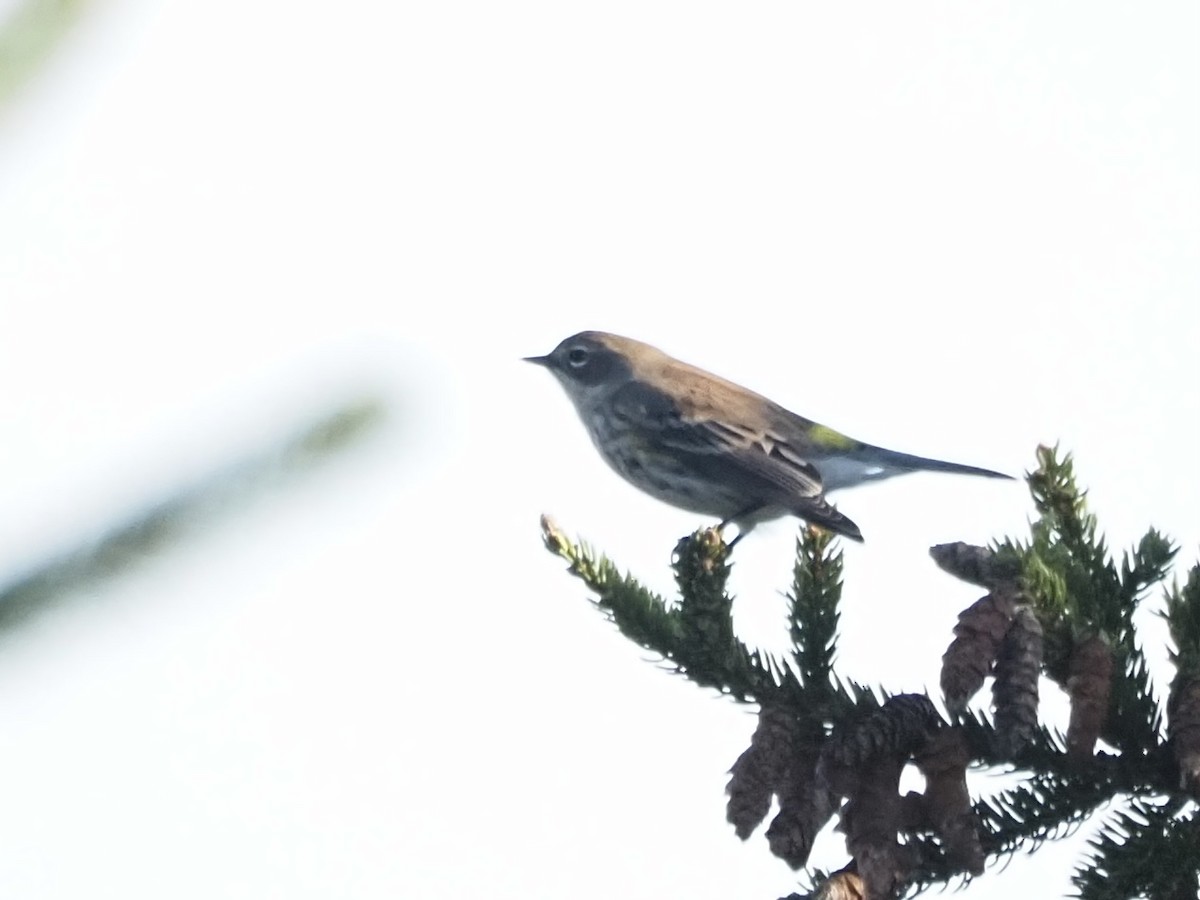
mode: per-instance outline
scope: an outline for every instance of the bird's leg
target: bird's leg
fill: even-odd
[[[724,529],[732,523],[738,526],[738,534],[727,545],[728,550],[732,550],[754,527],[753,516],[761,507],[753,506],[739,512],[721,521],[716,528],[717,532],[724,537]]]

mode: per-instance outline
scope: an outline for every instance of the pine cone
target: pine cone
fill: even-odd
[[[894,897],[899,887],[907,882],[914,862],[912,849],[899,844],[901,801],[898,790],[900,776],[908,754],[880,755],[857,767],[853,774],[853,786],[849,798],[842,811],[839,829],[845,833],[847,848],[853,857],[868,900],[881,900]]]
[[[929,552],[936,564],[944,571],[966,582],[989,589],[999,585],[1015,583],[1020,574],[1020,564],[1016,558],[999,556],[991,548],[959,542],[934,545]]]
[[[1168,738],[1180,771],[1180,786],[1200,801],[1200,675],[1179,672],[1173,682],[1168,704]]]
[[[850,770],[881,755],[906,759],[925,744],[930,734],[944,724],[932,702],[924,694],[897,694],[890,698],[879,708],[860,720],[836,731],[822,749],[822,764]]]
[[[995,711],[995,729],[1001,752],[1010,757],[1015,756],[1030,740],[1037,726],[1039,687],[1043,648],[1043,633],[1041,625],[1029,607],[1022,605],[1016,609],[1013,620],[1001,646],[995,668],[995,681],[993,685],[993,703]]]
[[[1101,635],[1092,635],[1077,642],[1072,650],[1069,662],[1069,673],[1066,686],[1071,700],[1071,716],[1066,738],[1068,755],[1076,759],[1086,759],[1093,755],[1096,742],[1106,722],[1112,686],[1114,663],[1112,649]]]
[[[977,876],[984,872],[984,854],[980,843],[979,823],[971,804],[965,776],[971,756],[961,728],[953,727],[940,730],[916,756],[916,763],[927,781],[923,799],[923,810],[928,825],[941,839],[949,862],[958,869]]]
[[[836,810],[838,798],[817,784],[815,770],[820,751],[821,733],[806,735],[802,725],[793,714],[779,708],[765,706],[760,710],[758,725],[748,748],[733,765],[728,786],[727,818],[740,838],[746,840],[768,814],[772,795],[779,796],[780,810],[766,832],[771,851],[797,870],[806,864],[815,838]]]
[[[903,805],[898,789],[900,773],[912,754],[927,744],[929,737],[944,724],[929,698],[921,694],[902,694],[894,696],[865,718],[841,728],[824,745],[817,769],[818,785],[848,798],[842,810],[839,830],[844,832],[867,898],[889,898],[906,882],[915,862],[913,849],[899,844]]]
[[[758,723],[749,747],[740,755],[731,768],[731,778],[727,785],[727,820],[735,826],[735,834],[745,841],[764,819],[769,811],[772,796],[783,784],[796,750],[799,727],[794,715],[779,708],[764,706],[759,711]]]
[[[940,682],[947,708],[954,716],[963,711],[970,698],[981,688],[986,676],[991,669],[1014,616],[1018,595],[1010,588],[996,590],[977,601],[960,614],[954,630],[955,637],[944,654]]]
[[[819,784],[816,777],[818,752],[801,752],[794,756],[784,784],[777,789],[781,809],[768,828],[766,834],[771,852],[786,862],[792,869],[800,869],[806,865],[816,837],[837,810],[839,798]]]

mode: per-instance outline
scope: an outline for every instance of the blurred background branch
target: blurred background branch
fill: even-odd
[[[21,625],[29,616],[59,601],[62,597],[92,582],[112,576],[185,537],[188,532],[271,488],[280,487],[359,442],[382,422],[385,408],[380,398],[368,396],[343,403],[314,417],[266,450],[220,468],[191,485],[113,525],[99,537],[38,565],[0,588],[0,633]]]
[[[30,0],[18,4],[8,15],[0,18],[0,108],[4,105],[47,57],[80,17],[81,12],[87,5],[86,0]]]

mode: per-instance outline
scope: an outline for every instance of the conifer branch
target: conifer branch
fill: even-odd
[[[810,527],[801,531],[796,543],[796,561],[793,571],[793,587],[787,598],[789,602],[789,631],[793,648],[793,657],[801,680],[810,693],[833,694],[833,666],[837,648],[837,633],[840,617],[838,609],[841,593],[842,553],[831,551],[832,534],[826,531]]]
[[[758,729],[731,771],[727,817],[744,840],[764,822],[774,797],[780,810],[766,830],[770,850],[793,867],[806,867],[815,836],[836,812],[852,861],[835,874],[812,870],[814,897],[882,898],[977,876],[994,860],[1062,838],[1115,802],[1074,881],[1082,898],[1195,897],[1200,845],[1196,800],[1200,798],[1200,563],[1192,568],[1184,585],[1167,590],[1165,608],[1176,671],[1163,723],[1134,626],[1135,609],[1168,574],[1178,548],[1153,528],[1116,563],[1076,482],[1071,458],[1041,446],[1036,469],[1026,475],[1037,515],[1027,538],[1006,538],[990,547],[943,543],[929,551],[940,568],[989,592],[961,614],[943,661],[941,687],[954,724],[943,722],[928,697],[867,688],[836,670],[842,559],[828,533],[804,528],[797,542],[789,604],[790,666],[746,649],[733,632],[727,583],[729,550],[716,530],[701,530],[679,542],[673,562],[681,599],[673,608],[544,520],[546,546],[567,560],[626,635],[663,655],[689,678],[760,706]],[[1043,673],[1065,689],[1071,700],[1071,721],[1064,737],[1039,722],[1039,677]],[[969,764],[1028,773],[1020,784],[970,803],[964,775]],[[924,792],[898,795],[899,773],[913,763],[927,776]],[[978,714],[967,704],[992,679],[992,715]]]

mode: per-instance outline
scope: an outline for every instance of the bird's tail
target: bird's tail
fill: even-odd
[[[1012,476],[982,468],[944,461],[893,451],[867,444],[861,444],[842,453],[815,460],[815,464],[820,471],[825,492],[834,491],[918,471],[929,471],[1008,479]]]
[[[984,468],[955,463],[877,448],[878,460],[885,468],[897,470],[896,472],[928,471],[979,476],[1012,480],[1012,476]]]

